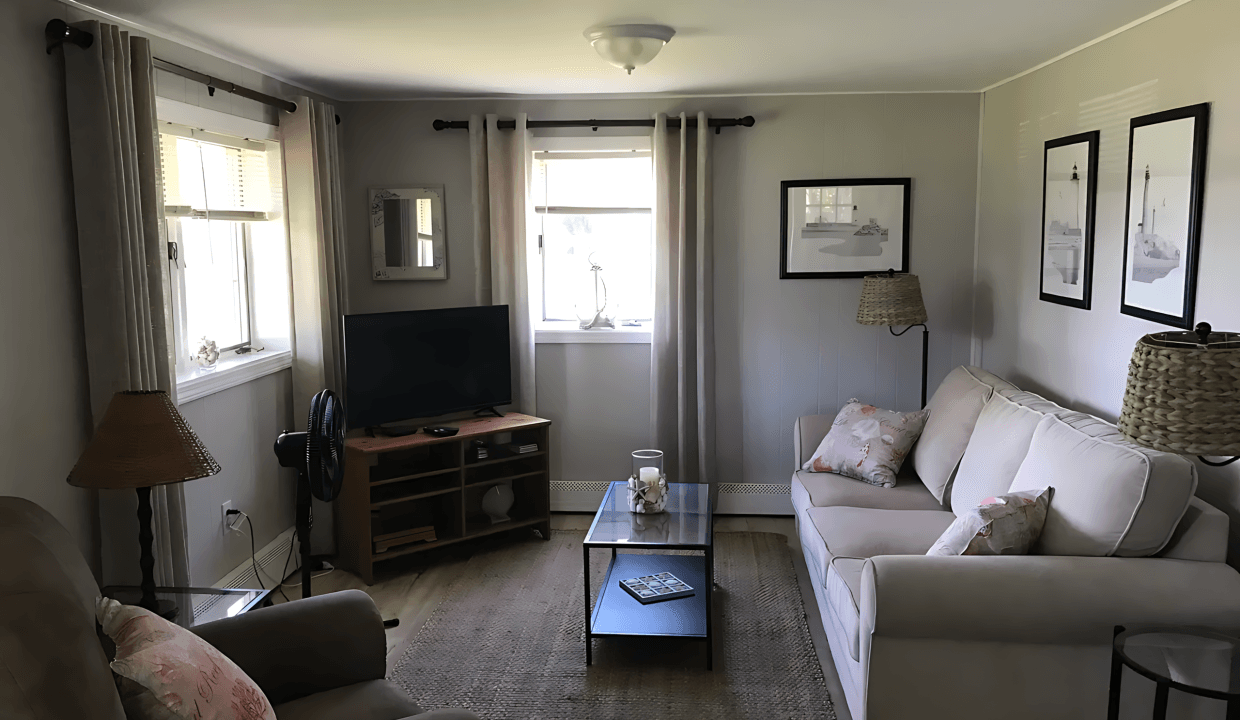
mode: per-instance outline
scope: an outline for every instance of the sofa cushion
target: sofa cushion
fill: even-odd
[[[964,453],[978,418],[986,402],[990,399],[996,384],[1002,383],[1005,388],[1016,388],[981,369],[961,366],[955,369],[943,380],[926,406],[930,414],[920,438],[913,451],[913,465],[922,482],[935,498],[942,502],[951,477]]]
[[[397,720],[422,713],[420,707],[398,686],[388,680],[372,680],[314,694],[278,705],[275,709],[278,720],[337,720],[345,718],[360,720]]]
[[[1144,448],[1124,439],[1113,425],[1081,413],[1064,412],[1060,417],[1048,415],[1039,422],[1027,455],[1011,485],[1010,492],[1040,489],[1048,485],[1055,488],[1046,523],[1034,551],[1044,554],[1061,555],[1145,557],[1157,553],[1169,541],[1196,490],[1197,478],[1194,466],[1184,458]]]
[[[908,554],[924,554],[956,518],[953,513],[943,510],[886,510],[846,507],[810,508],[806,514],[825,544],[831,558],[841,557],[866,558],[881,555]]]
[[[958,517],[974,511],[982,499],[1002,495],[1007,492],[1028,450],[1034,432],[1044,414],[997,393],[986,404],[980,414],[952,485],[951,494],[951,508]],[[1017,393],[1032,398],[1038,398],[1031,394]]]
[[[897,510],[941,510],[942,506],[912,474],[901,473],[896,486],[892,488],[883,488],[832,473],[811,473],[807,471],[797,471],[792,478],[793,505],[799,511],[811,507],[847,506]]]
[[[843,633],[848,640],[847,647],[849,654],[854,661],[859,661],[860,614],[859,609],[861,578],[865,560],[858,558],[841,558],[833,559],[828,568],[826,580],[824,586],[830,611],[834,614]]]

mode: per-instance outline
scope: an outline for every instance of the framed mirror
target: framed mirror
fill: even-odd
[[[444,218],[443,185],[405,188],[370,188],[369,193],[369,216],[372,238],[372,278],[376,280],[447,280],[446,238]]]

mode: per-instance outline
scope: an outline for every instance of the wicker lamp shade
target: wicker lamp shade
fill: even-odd
[[[1197,332],[1171,332],[1146,335],[1138,341],[1131,360],[1126,390],[1118,426],[1127,437],[1142,445],[1166,452],[1189,455],[1240,456],[1240,333],[1212,333],[1208,325],[1201,323]]]
[[[113,489],[124,488],[141,488],[196,479],[217,474],[221,469],[171,402],[168,393],[161,391],[131,391],[117,393],[113,398],[94,436],[68,477],[68,483],[79,487]]]
[[[888,274],[865,276],[857,317],[857,323],[867,325],[915,325],[923,323],[928,319],[923,300],[918,276],[909,274]]]

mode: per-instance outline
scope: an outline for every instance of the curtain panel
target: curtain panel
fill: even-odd
[[[655,307],[651,346],[651,445],[664,451],[670,481],[715,484],[715,421],[713,261],[710,136],[705,112],[697,114],[698,130],[689,129],[683,112],[680,131],[668,131],[666,114],[656,114],[652,148],[655,179]]]
[[[531,138],[525,113],[517,114],[515,131],[498,130],[499,115],[471,116],[469,123],[474,220],[475,300],[478,305],[507,305],[509,309],[513,402],[520,412],[536,416],[535,357],[534,331],[530,301],[531,262],[535,260],[528,248],[529,224],[533,218],[529,208],[529,183],[531,171]]]
[[[91,408],[96,426],[101,420],[114,393],[127,390],[164,390],[176,401],[170,284],[163,219],[162,184],[154,95],[154,71],[149,41],[96,20],[74,25],[93,34],[95,41],[88,49],[64,44],[67,107],[82,288],[83,316]],[[183,487],[180,483],[152,488],[155,569],[153,574],[158,585],[189,585],[188,544]],[[132,577],[137,568],[138,545],[132,528],[136,495],[129,491],[100,491],[101,521],[105,578]]]
[[[302,96],[295,98],[297,111],[280,115],[289,229],[294,337],[292,373],[294,424],[300,426],[308,417],[311,398],[324,388],[345,394],[342,317],[348,313],[346,242],[338,133],[333,105]],[[312,499],[315,521],[310,539],[316,553],[334,553],[333,518],[331,504]]]

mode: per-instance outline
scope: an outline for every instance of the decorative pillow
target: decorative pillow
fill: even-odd
[[[1019,492],[982,500],[978,507],[959,515],[928,551],[927,555],[956,556],[961,555],[1026,555],[1040,535],[1045,521],[1053,488],[1047,487],[1039,491]]]
[[[99,598],[96,603],[96,616],[104,631],[116,645],[116,658],[111,664],[112,670],[144,687],[177,717],[186,720],[276,720],[276,715],[264,694],[240,668],[201,638],[143,608],[123,605],[112,599]]]
[[[851,477],[882,487],[894,487],[899,469],[910,449],[921,433],[928,415],[927,410],[904,413],[880,409],[853,399],[838,413],[831,429],[821,442],[810,461],[806,462],[802,469],[814,472],[832,472]]]

